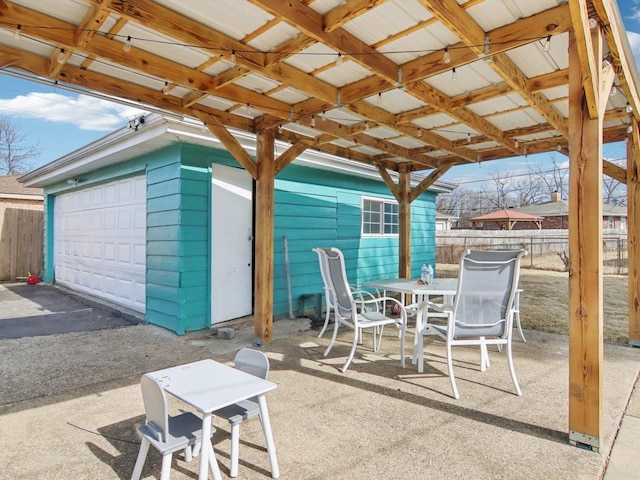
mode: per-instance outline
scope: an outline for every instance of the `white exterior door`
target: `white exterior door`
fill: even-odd
[[[146,255],[146,180],[144,176],[139,176],[56,196],[54,206],[54,265],[56,282],[69,288],[87,293],[141,312],[145,313]]]
[[[250,175],[243,169],[217,165],[212,166],[212,263],[211,320],[213,324],[252,314],[253,305],[252,292],[252,281],[253,269],[252,265],[253,235],[252,219],[253,213],[253,181]]]

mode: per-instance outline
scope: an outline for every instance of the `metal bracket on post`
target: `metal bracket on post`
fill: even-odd
[[[569,443],[574,446],[592,451],[598,453],[600,452],[600,443],[598,438],[578,432],[574,431],[570,431],[569,439]]]

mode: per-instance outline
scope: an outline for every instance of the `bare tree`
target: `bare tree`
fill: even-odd
[[[31,168],[32,162],[40,155],[40,150],[35,146],[25,144],[25,137],[7,118],[0,118],[0,175],[10,175],[27,172]]]
[[[542,166],[529,167],[533,176],[539,179],[546,188],[549,198],[553,192],[559,192],[562,199],[568,199],[568,178],[569,170],[566,168],[561,168],[553,154],[550,155],[552,162],[552,168],[549,170],[542,170]]]

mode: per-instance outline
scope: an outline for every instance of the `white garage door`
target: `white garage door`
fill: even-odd
[[[54,205],[54,257],[55,281],[70,288],[97,296],[140,312],[145,312],[146,228],[146,182],[143,176],[121,180],[56,197]]]

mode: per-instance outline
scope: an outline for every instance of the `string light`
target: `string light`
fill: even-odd
[[[280,134],[284,133],[283,132],[283,129],[282,125],[278,125],[277,129],[277,133]]]
[[[339,66],[343,64],[343,58],[341,53],[338,53],[338,55],[335,62],[336,66]]]
[[[626,128],[628,129],[626,130],[628,134],[631,134],[633,132],[633,128],[632,125],[630,125]]]
[[[236,63],[236,54],[235,50],[232,50],[230,57],[230,61],[234,66]]]
[[[559,153],[562,149],[561,145],[559,143],[556,148],[556,149]]]
[[[454,83],[458,81],[458,75],[456,71],[456,70],[455,66],[452,70],[452,77],[451,79]]]
[[[368,120],[365,120],[364,124],[365,128],[365,130],[369,130],[370,126],[369,128],[369,124]]]
[[[551,43],[551,35],[548,35],[544,44],[543,51],[545,52],[549,52]]]
[[[443,57],[443,61],[445,64],[449,64],[451,61],[451,57],[447,47],[445,47]]]
[[[247,102],[245,108],[245,112],[248,116],[250,113],[250,106],[249,102]]]
[[[468,133],[467,136],[467,143],[470,143],[471,141],[471,133]]]
[[[169,84],[166,80],[163,88],[162,91],[162,92],[164,95],[168,95],[170,90],[169,88]]]
[[[595,18],[591,17],[588,22],[590,29],[594,29],[598,26],[598,22]]]
[[[130,51],[132,46],[131,43],[131,36],[127,36],[127,38],[124,44],[123,45],[123,51],[128,52]]]
[[[382,94],[380,91],[377,96],[377,100],[376,101],[377,105],[381,105],[382,103]]]
[[[21,25],[19,24],[18,24],[13,34],[13,38],[16,40],[20,40],[22,33]]]
[[[311,116],[310,125],[312,128],[316,126],[316,124],[315,115],[313,115]]]
[[[631,105],[627,102],[626,107],[626,112],[628,113],[632,113],[633,109]]]
[[[325,121],[326,119],[326,112],[323,110],[321,114],[321,117],[320,117],[322,121]]]
[[[60,51],[57,56],[57,62],[61,64],[64,64],[65,62],[65,51],[64,49],[60,49]]]
[[[611,67],[611,63],[608,59],[604,59],[602,62],[602,69],[604,70],[610,67]]]
[[[519,141],[516,139],[514,143],[515,147],[515,148],[519,148]]]
[[[418,138],[422,137],[422,130],[423,129],[419,128],[417,130],[417,136]]]
[[[610,97],[613,97],[617,95],[618,91],[618,89],[616,85],[614,84],[611,89],[610,92]]]

